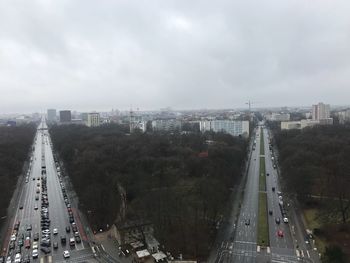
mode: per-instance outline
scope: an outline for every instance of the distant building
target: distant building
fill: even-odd
[[[328,118],[328,119],[315,120],[307,119],[302,119],[301,121],[297,121],[281,122],[281,130],[299,129],[303,129],[307,127],[312,127],[316,125],[331,125],[333,124],[333,120],[332,118]]]
[[[290,119],[290,114],[288,113],[273,113],[266,115],[266,119],[272,121],[289,121]]]
[[[69,110],[64,110],[59,112],[60,114],[60,122],[63,123],[70,123],[72,119],[71,115],[71,111]]]
[[[88,127],[96,127],[100,125],[100,117],[99,113],[88,113],[87,124]]]
[[[299,121],[289,121],[283,122],[282,120],[281,125],[281,130],[299,129],[301,129],[301,122]]]
[[[337,113],[337,115],[339,119],[339,123],[342,124],[349,122],[350,122],[350,109],[348,109]]]
[[[312,119],[315,120],[319,120],[326,119],[330,118],[330,106],[329,104],[325,104],[321,102],[316,105],[313,105],[312,108]]]
[[[220,132],[224,132],[232,135],[233,136],[249,136],[249,121],[227,120],[203,120],[205,121],[200,121],[200,131],[202,132],[209,131]]]
[[[57,120],[57,116],[56,109],[48,109],[47,112],[47,118],[48,122],[56,122]]]
[[[177,119],[158,119],[152,121],[152,129],[155,131],[170,131],[181,130],[181,121]]]
[[[81,117],[82,121],[83,121],[87,123],[88,119],[88,113],[81,113]]]

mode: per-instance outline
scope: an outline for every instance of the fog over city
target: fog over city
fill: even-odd
[[[157,109],[168,106],[178,109],[213,108],[243,108],[248,100],[259,102],[258,106],[300,106],[322,101],[335,105],[347,104],[350,97],[350,1],[316,1],[301,0],[289,1],[272,0],[258,1],[190,1],[186,0],[162,1],[116,1],[62,0],[52,1],[38,0],[26,1],[0,1],[0,113],[43,111],[50,107],[82,110],[127,109],[131,107],[143,109]]]

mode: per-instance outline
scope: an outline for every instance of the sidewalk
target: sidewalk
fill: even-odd
[[[122,256],[119,256],[119,245],[116,239],[114,238],[110,235],[110,231],[106,231],[101,233],[95,234],[95,242],[100,245],[101,248],[109,255],[116,259],[120,262],[124,263],[128,263],[132,262],[132,257],[130,256],[126,257]]]

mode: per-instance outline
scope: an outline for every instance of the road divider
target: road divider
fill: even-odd
[[[268,213],[267,203],[266,180],[266,171],[265,160],[264,153],[265,155],[264,144],[264,137],[263,130],[261,127],[260,132],[260,154],[259,179],[259,193],[258,206],[259,204],[258,211],[258,225],[257,244],[262,247],[269,247],[269,236]]]

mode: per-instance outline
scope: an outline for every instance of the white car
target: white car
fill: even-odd
[[[58,229],[56,228],[53,229],[53,234],[56,235],[58,234]]]
[[[15,241],[16,239],[16,235],[13,234],[11,237],[11,241]]]
[[[32,245],[33,250],[38,249],[38,242],[34,241]]]
[[[283,220],[284,223],[288,223],[289,222],[287,217],[284,217]]]
[[[50,230],[48,229],[46,229],[42,231],[42,235],[49,235],[50,234]]]
[[[20,263],[21,261],[21,254],[19,253],[18,252],[15,256],[15,263]]]
[[[11,256],[8,256],[6,260],[6,263],[12,263]]]
[[[63,253],[63,257],[65,258],[69,258],[70,256],[70,254],[68,250],[65,250]]]
[[[38,249],[34,249],[32,252],[32,257],[34,258],[38,258]]]

